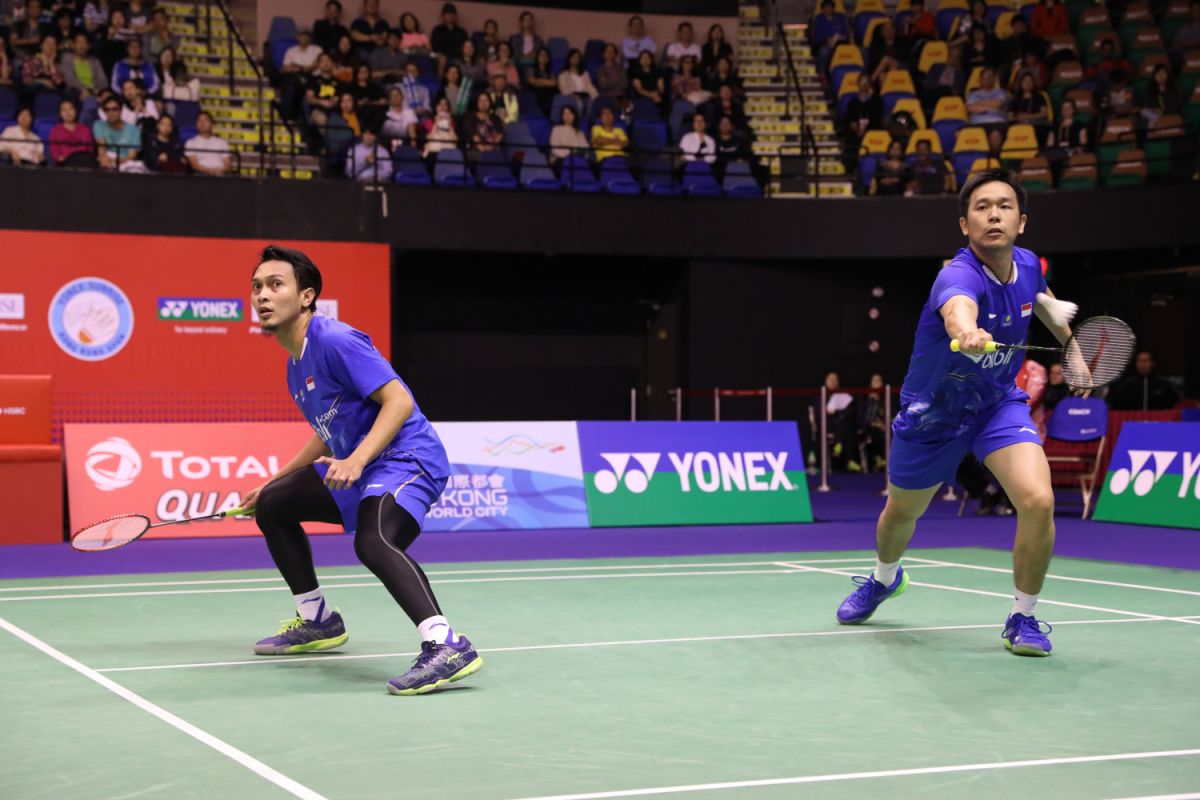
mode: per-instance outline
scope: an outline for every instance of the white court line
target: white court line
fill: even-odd
[[[1072,577],[1047,573],[1046,578],[1088,584],[1179,594],[1200,597],[1200,591],[1194,591],[1170,588],[1084,578]],[[923,564],[952,566],[967,569],[1012,575],[1012,569],[989,567],[949,561],[911,557],[907,557],[906,560],[917,561]]]
[[[306,800],[325,800],[324,796],[293,780],[235,747],[173,714],[74,659],[6,620],[0,616],[0,627],[26,643],[141,709],[234,761],[293,795]]]
[[[1184,793],[1182,794],[1176,794],[1132,797],[1116,798],[1113,800],[1200,800],[1200,793]]]
[[[486,653],[512,652],[686,643],[863,635],[897,633],[930,632],[989,629],[999,629],[1000,625],[994,622],[985,624],[892,628],[866,628],[862,627],[842,628],[825,631],[728,635],[574,643],[567,643],[485,648]],[[413,657],[418,654],[413,651],[367,654],[317,655],[311,658],[265,657],[244,660],[104,668],[95,671],[102,673],[129,672],[253,665],[315,664],[337,660],[358,660]],[[1078,620],[1054,623],[1060,625],[1112,624],[1152,622],[1160,620],[1134,618]]]
[[[524,798],[523,800],[607,800],[619,798],[745,788],[818,783],[995,770],[1160,758],[1195,756],[1200,755],[1200,749],[1122,753],[1101,755],[969,764],[946,766],[818,775],[783,778],[645,788],[641,789],[567,794]]]

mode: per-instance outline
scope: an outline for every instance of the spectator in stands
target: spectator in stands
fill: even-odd
[[[494,114],[490,94],[485,91],[476,98],[474,111],[465,118],[463,124],[463,134],[470,144],[468,156],[474,158],[478,153],[496,150],[502,142],[504,123]]]
[[[3,30],[0,30],[0,85],[10,85],[12,81],[12,67],[7,52],[7,38]]]
[[[122,96],[124,104],[121,114],[122,119],[125,123],[142,129],[146,120],[157,120],[160,115],[160,110],[154,100],[148,97],[145,87],[141,82],[135,79],[128,79],[122,86]],[[149,136],[149,128],[143,129],[143,139]]]
[[[1110,82],[1107,93],[1104,97],[1102,104],[1105,125],[1115,119],[1130,119],[1136,111],[1134,90],[1130,84],[1128,74],[1122,70],[1116,70],[1110,74]]]
[[[643,50],[630,73],[631,88],[633,96],[647,99],[664,109],[667,98],[665,82],[661,73],[655,64],[653,53],[649,50]]]
[[[82,17],[85,32],[90,36],[104,29],[108,22],[109,16],[108,0],[88,0],[83,4]]]
[[[158,76],[153,65],[143,60],[142,55],[142,44],[140,38],[133,38],[126,43],[127,57],[113,67],[111,79],[112,89],[116,92],[122,92],[125,82],[131,79],[139,79],[149,94],[155,94],[160,90]]]
[[[701,74],[707,76],[716,70],[717,61],[721,58],[732,59],[733,55],[732,48],[725,39],[725,32],[723,26],[719,24],[712,24],[708,32],[700,60],[700,68]]]
[[[343,8],[339,0],[328,0],[324,9],[324,17],[313,24],[313,35],[316,43],[324,52],[332,53],[336,50],[341,37],[350,35],[350,31],[342,22]]]
[[[402,49],[402,41],[401,32],[395,28],[388,32],[386,39],[386,46],[377,48],[371,52],[367,62],[373,74],[383,81],[394,82],[401,79],[409,59]]]
[[[703,114],[695,113],[692,119],[692,130],[682,136],[679,142],[679,146],[684,162],[702,160],[711,165],[715,163],[717,158],[716,144],[713,138],[707,134],[707,124]]]
[[[385,46],[389,26],[381,17],[379,13],[379,0],[363,0],[362,14],[351,23],[350,30],[350,36],[356,48],[364,57],[377,47]]]
[[[855,162],[862,136],[869,130],[880,128],[882,124],[883,108],[881,100],[875,92],[873,84],[866,72],[861,72],[858,78],[858,92],[848,101],[843,118],[844,153],[851,166]]]
[[[591,131],[591,144],[596,162],[600,163],[606,158],[614,156],[625,156],[628,150],[629,142],[627,135],[623,129],[615,125],[615,115],[612,108],[605,105],[600,111],[598,123],[594,125]]]
[[[463,43],[458,59],[453,62],[457,64],[465,81],[469,81],[477,86],[485,84],[487,77],[487,68],[485,58],[477,52],[474,42],[469,39]]]
[[[336,109],[338,102],[338,82],[334,76],[332,57],[327,53],[322,53],[318,58],[317,67],[307,82],[304,104],[307,119],[316,127],[324,127],[327,123],[328,115]]]
[[[582,52],[577,49],[572,49],[568,52],[565,69],[558,76],[557,85],[560,93],[577,97],[581,103],[581,107],[586,113],[592,101],[598,96],[598,92],[592,81],[591,77],[585,66]]]
[[[969,14],[957,19],[949,37],[951,42],[964,44],[970,41],[972,33],[975,29],[982,29],[991,37],[992,27],[987,20],[987,5],[986,0],[972,0]]]
[[[151,19],[151,28],[144,36],[145,51],[151,60],[156,60],[164,48],[178,48],[180,40],[170,29],[168,14],[162,9],[154,9]]]
[[[701,80],[697,68],[697,59],[691,55],[685,55],[678,61],[678,70],[672,78],[671,85],[672,99],[683,99],[697,106],[707,102],[712,96],[712,92],[702,88]]]
[[[873,373],[869,382],[870,392],[859,405],[856,434],[860,452],[866,460],[861,463],[861,470],[866,471],[869,467],[876,471],[881,471],[886,467],[885,454],[885,440],[890,422],[885,415],[884,391],[885,387],[883,376],[878,373]]]
[[[98,165],[95,156],[95,142],[90,130],[78,121],[78,108],[73,100],[65,99],[59,104],[59,122],[51,130],[49,136],[50,162],[57,166],[94,168]]]
[[[728,165],[735,162],[745,162],[755,166],[756,160],[751,145],[736,129],[734,122],[729,116],[721,116],[717,124],[718,134],[715,140],[718,173],[723,176]]]
[[[939,38],[934,15],[925,8],[924,0],[912,0],[910,7],[910,15],[905,19],[901,35],[911,40],[931,40]]]
[[[995,70],[985,66],[980,77],[980,86],[967,95],[966,104],[970,124],[975,126],[994,127],[1006,123],[1006,113],[1009,103],[1008,94],[997,83]]]
[[[498,72],[491,75],[489,93],[494,115],[499,117],[504,124],[510,124],[519,120],[519,100],[517,94],[509,85],[503,72]]]
[[[406,12],[401,15],[400,22],[400,49],[409,56],[429,54],[431,49],[429,37],[421,31],[419,21],[415,15],[410,12]]]
[[[111,9],[104,35],[99,42],[98,56],[107,73],[111,75],[118,63],[126,57],[129,42],[140,39],[133,28],[129,26],[128,19],[123,8],[118,7]]]
[[[431,115],[431,100],[428,89],[419,82],[419,66],[411,60],[405,67],[405,75],[398,84],[403,93],[407,105],[420,117]]]
[[[185,148],[185,155],[189,164],[194,172],[215,176],[223,176],[230,173],[233,167],[233,158],[229,144],[226,140],[213,134],[213,118],[207,111],[201,111],[196,118],[196,135],[187,142]]]
[[[13,164],[20,165],[38,166],[45,162],[45,151],[44,144],[32,129],[33,121],[33,112],[29,107],[23,106],[17,112],[16,123],[4,129],[0,136],[0,154],[7,154],[11,159]]]
[[[904,194],[912,182],[912,177],[909,165],[905,162],[903,145],[897,141],[892,141],[887,150],[886,157],[878,162],[869,190],[869,194],[880,196],[900,196]]]
[[[968,75],[962,67],[961,56],[962,52],[960,47],[956,45],[948,48],[947,61],[943,64],[934,64],[926,75],[921,88],[921,98],[927,107],[934,107],[938,99],[945,96],[963,96]]]
[[[329,167],[334,170],[344,169],[344,159],[362,133],[363,125],[358,115],[353,96],[347,92],[342,92],[339,96],[337,109],[329,118],[324,130],[325,147]]]
[[[155,124],[154,134],[145,140],[142,157],[146,168],[152,172],[182,173],[188,171],[188,163],[185,157],[183,145],[179,140],[173,117],[165,113],[160,116]]]
[[[1049,74],[1045,64],[1039,58],[1036,53],[1027,50],[1020,61],[1011,63],[1011,82],[1008,90],[1015,91],[1019,90],[1019,81],[1023,75],[1028,74],[1033,77],[1036,89],[1040,91],[1045,89],[1048,84]]]
[[[150,19],[149,6],[153,4],[153,0],[149,4],[140,0],[129,0],[127,7],[127,12],[130,26],[140,37],[149,31],[151,26]]]
[[[817,53],[818,75],[826,76],[833,51],[839,43],[850,41],[850,32],[845,16],[836,14],[834,0],[821,0],[820,11],[813,19],[810,29],[813,51]]]
[[[523,11],[519,17],[519,30],[510,37],[509,42],[515,63],[523,70],[533,65],[537,50],[545,44],[542,39],[536,32],[536,23],[533,13],[529,11]],[[514,86],[517,82],[511,82]]]
[[[676,40],[667,45],[665,53],[665,64],[672,69],[678,69],[682,59],[691,56],[698,66],[702,53],[700,45],[694,41],[694,29],[690,22],[684,21],[677,26]]]
[[[362,64],[355,70],[355,81],[343,89],[354,96],[357,114],[362,121],[364,126],[378,128],[388,102],[387,98],[381,86],[373,79],[371,69],[368,65]]]
[[[881,82],[884,75],[891,70],[900,69],[905,69],[909,58],[909,52],[908,41],[898,35],[894,25],[890,20],[886,20],[877,27],[869,49],[870,57],[870,62],[873,66],[872,80],[877,84]]]
[[[1047,136],[1045,149],[1043,153],[1056,173],[1061,172],[1062,167],[1074,153],[1086,150],[1089,144],[1089,129],[1076,116],[1076,104],[1072,99],[1064,98],[1061,105],[1059,120],[1051,129]]]
[[[1055,362],[1049,365],[1047,383],[1042,399],[1042,404],[1047,411],[1052,411],[1057,404],[1071,395],[1071,391],[1064,378],[1061,363]]]
[[[715,126],[718,120],[723,117],[728,117],[738,131],[748,131],[748,120],[741,104],[735,98],[733,88],[728,84],[723,84],[718,89],[717,96],[706,103],[700,108],[710,126]]]
[[[553,71],[550,50],[544,46],[538,49],[531,67],[525,73],[525,85],[532,92],[543,114],[548,115],[554,98],[559,92],[559,83]]]
[[[919,195],[936,195],[953,191],[953,175],[947,168],[942,156],[933,152],[930,143],[927,139],[920,139],[916,145],[916,156],[912,163],[912,180],[908,193]]]
[[[460,56],[464,42],[468,41],[469,37],[465,29],[458,25],[457,10],[454,4],[448,2],[443,5],[441,12],[442,22],[434,27],[431,33],[431,48],[438,61],[438,74],[442,75],[446,66]]]
[[[385,113],[381,131],[383,136],[394,141],[400,140],[416,144],[417,130],[420,120],[414,110],[405,104],[403,93],[399,87],[392,86],[388,95],[388,105]]]
[[[705,88],[714,93],[718,92],[721,86],[728,85],[732,88],[735,98],[740,100],[743,95],[742,81],[733,68],[732,62],[729,58],[723,57],[717,60],[716,68],[708,75]]]
[[[1000,63],[1000,55],[993,43],[992,39],[986,30],[976,25],[969,34],[963,57],[965,67],[968,71],[984,67],[998,67]]]
[[[1185,101],[1180,92],[1176,88],[1168,67],[1164,64],[1160,64],[1154,68],[1151,80],[1147,88],[1140,114],[1148,127],[1162,116],[1168,114],[1181,114]]]
[[[158,61],[156,65],[156,73],[159,79],[161,88],[161,95],[164,100],[180,100],[198,102],[200,98],[200,86],[199,79],[191,77],[184,61],[178,58],[174,48],[167,47],[160,52]]]
[[[351,152],[345,167],[347,177],[362,183],[379,183],[391,181],[394,171],[391,157],[386,148],[379,143],[376,131],[368,125],[362,132],[360,139]]]
[[[1156,374],[1156,358],[1153,352],[1144,348],[1135,355],[1135,374],[1128,375],[1113,385],[1107,397],[1109,407],[1114,410],[1165,410],[1174,408],[1178,401],[1178,394],[1171,383]]]
[[[638,15],[634,15],[628,20],[627,34],[622,41],[622,53],[627,63],[628,69],[632,72],[642,53],[648,50],[652,55],[657,52],[657,47],[652,37],[646,35],[644,19]]]
[[[58,67],[58,58],[57,39],[52,35],[47,35],[42,39],[40,48],[36,54],[24,60],[22,67],[22,81],[27,91],[57,91],[64,85],[64,78]]]
[[[587,138],[580,129],[578,116],[574,108],[568,105],[563,105],[560,119],[551,132],[550,140],[551,152],[551,160],[556,163],[569,155],[580,155],[588,158],[589,144]]]
[[[1003,43],[1005,52],[1004,60],[1012,66],[1027,64],[1027,54],[1033,54],[1040,65],[1046,50],[1046,43],[1030,33],[1024,17],[1018,14],[1013,17],[1011,24],[1012,33]],[[1039,81],[1040,85],[1044,85],[1044,81]]]
[[[307,86],[308,79],[315,70],[323,50],[314,43],[311,30],[303,29],[298,32],[298,43],[288,48],[285,52],[280,69],[280,100],[285,116],[290,119],[295,117],[297,101]],[[168,91],[164,85],[164,98]]]
[[[450,64],[446,68],[441,88],[438,95],[438,99],[446,99],[452,116],[456,120],[460,119],[468,110],[472,92],[473,82],[468,78],[463,77],[460,67],[456,64]]]
[[[354,70],[364,60],[354,45],[350,36],[346,35],[340,38],[336,48],[331,54],[333,65],[333,75],[340,83],[349,83],[353,78]]]
[[[620,101],[627,96],[628,86],[628,80],[624,60],[620,58],[616,45],[610,43],[605,45],[603,52],[603,63],[598,67],[595,82],[599,95],[616,101]]]
[[[74,24],[74,19],[70,10],[61,6],[55,14],[52,27],[59,52],[67,52],[73,45],[73,40],[76,33],[81,32]]]
[[[1102,90],[1106,88],[1108,84],[1113,82],[1115,73],[1121,72],[1127,75],[1132,72],[1132,66],[1130,62],[1116,51],[1113,40],[1107,38],[1101,42],[1099,59],[1089,68],[1087,76],[1095,81],[1096,87]]]
[[[1032,34],[1037,37],[1044,40],[1054,36],[1061,36],[1070,34],[1070,23],[1066,7],[1057,0],[1040,0],[1032,15],[1030,22]]]
[[[1170,44],[1173,49],[1183,52],[1200,49],[1200,0],[1191,0],[1189,7],[1190,17],[1189,22],[1180,28]]]
[[[1008,112],[1010,121],[1017,123],[1031,124],[1039,129],[1039,139],[1041,139],[1043,130],[1050,125],[1052,119],[1050,110],[1047,105],[1045,97],[1038,89],[1033,72],[1023,71],[1019,76],[1017,83],[1017,91],[1009,105]]]
[[[51,27],[43,17],[43,10],[41,0],[26,0],[24,17],[13,22],[9,44],[13,51],[13,55],[19,59],[33,57],[37,52],[44,38],[53,34]]]
[[[481,51],[481,55],[487,63],[493,60],[497,57],[499,46],[502,40],[499,30],[497,21],[493,19],[487,19],[484,24]]]
[[[489,78],[498,73],[504,74],[509,85],[517,88],[520,84],[520,79],[518,71],[512,60],[512,48],[508,42],[502,41],[496,45],[496,57],[488,63],[487,70]]]
[[[141,137],[139,129],[133,125],[126,124],[121,117],[122,106],[117,96],[108,96],[103,99],[101,106],[103,114],[93,125],[93,136],[98,146],[98,158],[100,166],[105,169],[120,169],[124,171],[142,171],[144,168],[137,159],[141,146]],[[130,167],[136,163],[139,167]]]
[[[433,118],[426,121],[428,129],[425,133],[425,143],[422,155],[425,159],[444,149],[452,149],[457,147],[458,139],[455,123],[448,101],[443,97],[438,100]]]
[[[827,431],[831,468],[839,470],[853,469],[848,461],[849,449],[853,444],[853,433],[857,419],[854,410],[854,397],[848,393],[840,390],[840,380],[837,372],[829,372],[824,382],[827,391],[826,400]],[[814,399],[816,428],[819,432],[820,397]],[[855,468],[858,461],[853,461]]]

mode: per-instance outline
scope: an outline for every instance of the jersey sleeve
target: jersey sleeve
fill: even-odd
[[[341,386],[352,387],[364,399],[369,397],[371,393],[399,376],[373,345],[369,336],[357,330],[349,330],[333,336],[327,351],[327,363],[333,377]]]
[[[967,267],[953,262],[940,270],[930,293],[930,306],[932,310],[937,311],[952,297],[960,295],[968,297],[978,304],[985,291],[978,275],[975,271]]]

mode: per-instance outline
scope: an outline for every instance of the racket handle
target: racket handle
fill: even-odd
[[[985,344],[984,352],[991,353],[998,351],[998,344],[994,341],[990,341]],[[952,352],[960,352],[960,343],[958,339],[952,339],[950,342],[950,348]]]

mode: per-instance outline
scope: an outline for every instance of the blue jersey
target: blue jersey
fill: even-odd
[[[368,396],[384,385],[399,378],[391,366],[374,347],[369,336],[339,321],[316,315],[310,321],[300,360],[287,362],[287,380],[289,391],[302,413],[336,458],[344,459],[354,451],[372,428],[381,407]],[[413,399],[413,411],[396,436],[379,454],[377,461],[403,461],[415,463],[430,477],[439,480],[451,474],[447,456],[439,437]]]
[[[1026,249],[1013,248],[1014,274],[1008,284],[1002,284],[969,248],[964,248],[939,272],[919,320],[910,364],[901,391],[901,408],[892,430],[911,441],[938,441],[961,436],[1005,399],[1026,398],[1014,383],[1023,362],[1023,352],[1010,349],[974,356],[951,352],[940,309],[952,296],[963,295],[973,299],[979,307],[978,326],[990,332],[995,340],[1006,344],[1025,344],[1038,293],[1047,290],[1038,257]]]

